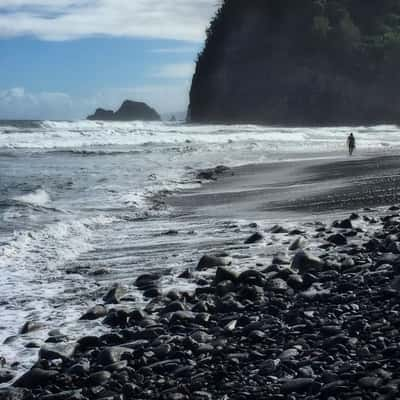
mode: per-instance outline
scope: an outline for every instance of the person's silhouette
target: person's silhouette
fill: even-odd
[[[350,133],[350,134],[347,139],[348,151],[349,149],[349,155],[352,156],[356,146],[355,138],[353,134],[354,133]]]

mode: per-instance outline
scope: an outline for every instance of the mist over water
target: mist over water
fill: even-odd
[[[345,154],[345,141],[350,130],[356,135],[358,154],[390,152],[400,146],[400,129],[395,126],[324,128],[292,128],[245,126],[185,125],[173,123],[109,123],[82,121],[77,122],[8,122],[0,122],[0,342],[8,338],[0,353],[10,361],[18,360],[26,367],[34,360],[37,350],[24,348],[28,342],[45,338],[49,329],[58,328],[72,337],[81,333],[83,329],[102,329],[98,321],[85,325],[76,321],[82,312],[99,300],[107,288],[115,282],[131,284],[136,276],[145,271],[168,271],[163,282],[164,288],[185,284],[175,277],[183,270],[195,264],[203,250],[229,239],[221,225],[227,221],[211,221],[189,216],[179,219],[180,211],[168,208],[163,201],[168,194],[200,185],[196,177],[196,170],[221,165],[232,167],[245,164],[318,157],[337,157],[338,152]],[[31,335],[14,337],[26,320],[39,320],[46,327]],[[176,237],[162,234],[174,229],[183,234]],[[96,273],[102,269],[109,272],[103,276]],[[136,303],[142,301],[138,292]]]

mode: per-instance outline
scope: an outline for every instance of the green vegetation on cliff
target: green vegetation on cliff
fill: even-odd
[[[189,118],[195,122],[252,122],[282,124],[364,124],[400,121],[400,0],[225,0],[210,25],[204,49],[199,56],[190,94]]]

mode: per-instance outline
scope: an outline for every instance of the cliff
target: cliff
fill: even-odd
[[[209,27],[204,49],[199,55],[190,93],[189,120],[193,122],[252,123],[312,125],[327,125],[397,123],[400,119],[400,0],[225,0]]]
[[[137,102],[126,100],[116,112],[105,110],[101,108],[97,109],[95,113],[87,117],[88,120],[116,121],[132,121],[136,120],[149,121],[158,121],[161,119],[159,114],[152,108],[146,104],[141,102]]]

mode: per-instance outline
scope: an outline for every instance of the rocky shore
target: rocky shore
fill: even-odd
[[[275,253],[270,265],[255,262],[253,269],[240,270],[227,253],[209,254],[200,259],[196,268],[189,269],[180,277],[197,283],[197,289],[192,293],[173,291],[162,293],[158,284],[160,276],[155,274],[142,275],[131,284],[140,289],[150,301],[143,309],[122,309],[117,306],[125,292],[121,286],[112,287],[102,300],[108,307],[100,304],[86,313],[82,318],[89,319],[101,318],[111,331],[103,336],[83,336],[76,344],[64,344],[58,332],[52,332],[45,346],[40,349],[37,364],[7,388],[0,390],[0,400],[159,399],[163,400],[254,399],[399,399],[400,371],[400,211],[394,206],[378,214],[366,211],[332,223],[315,222],[295,228],[277,225],[265,230],[252,223],[253,234],[242,242],[256,253],[259,246],[273,246],[277,237],[286,247]],[[12,371],[1,369],[0,376],[2,381],[12,380]]]

